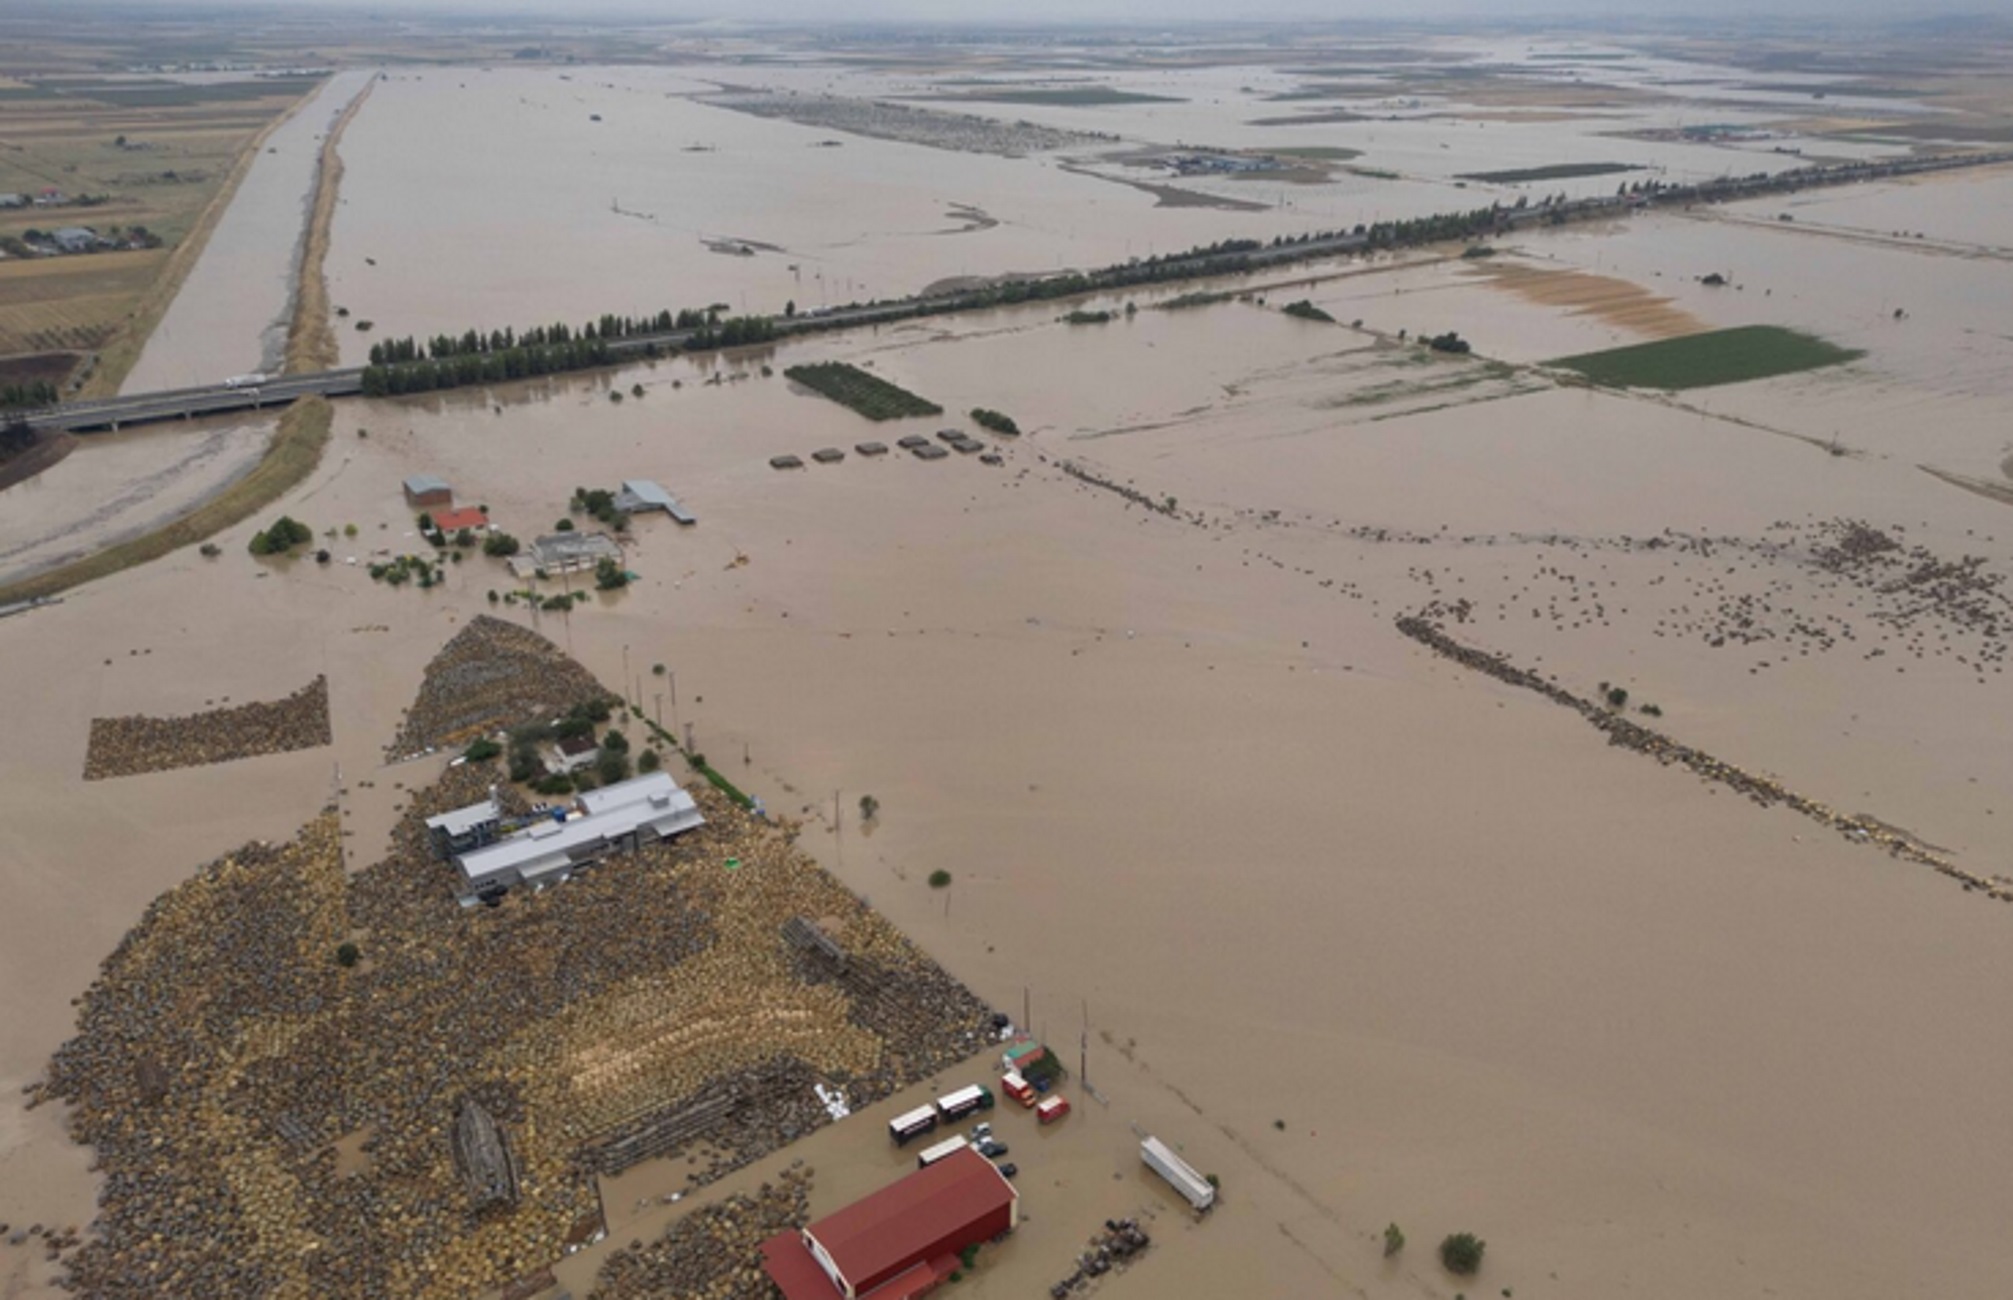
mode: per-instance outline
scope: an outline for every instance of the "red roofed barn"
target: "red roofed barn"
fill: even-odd
[[[765,1270],[789,1300],[911,1300],[936,1288],[958,1264],[959,1251],[1010,1231],[1018,1222],[1018,1192],[991,1162],[967,1147],[797,1232],[782,1233],[763,1244]]]
[[[453,533],[465,528],[473,530],[487,528],[489,522],[485,513],[478,507],[464,507],[433,512],[432,517],[436,529],[444,533]]]

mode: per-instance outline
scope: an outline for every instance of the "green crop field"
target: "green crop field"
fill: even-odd
[[[1676,390],[1715,386],[1799,372],[1851,361],[1865,355],[1860,351],[1842,348],[1814,336],[1775,326],[1744,326],[1557,359],[1547,364],[1577,372],[1602,385]]]
[[[942,407],[909,391],[847,363],[826,362],[792,367],[785,371],[786,377],[875,421],[915,416],[942,414]]]
[[[1510,184],[1533,181],[1580,178],[1641,170],[1637,165],[1608,162],[1560,164],[1528,168],[1461,174],[1456,179],[1487,183]]]

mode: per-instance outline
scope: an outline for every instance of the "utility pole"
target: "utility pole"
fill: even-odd
[[[663,692],[655,692],[654,696],[657,727],[661,732],[663,725]]]
[[[839,868],[843,870],[843,847],[841,805],[841,791],[835,788],[834,797],[834,819],[833,826],[835,838],[835,851]]]
[[[623,669],[623,674],[622,678],[625,695],[629,692],[631,678],[629,666],[629,646],[627,642],[622,645]]]
[[[1084,1087],[1088,1089],[1090,1085],[1087,1066],[1088,1020],[1087,998],[1083,1002],[1083,1023],[1080,1039],[1080,1068],[1079,1075]]]

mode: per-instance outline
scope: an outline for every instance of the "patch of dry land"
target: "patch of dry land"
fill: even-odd
[[[63,75],[23,79],[0,94],[0,192],[47,200],[49,204],[0,209],[0,241],[19,240],[29,231],[83,226],[119,243],[146,242],[149,248],[36,257],[18,243],[8,248],[19,255],[0,261],[0,359],[63,356],[68,375],[90,375],[93,355],[110,348],[112,360],[102,383],[109,392],[130,364],[194,258],[175,254],[189,240],[200,246],[219,213],[218,196],[242,177],[254,139],[320,82],[314,77],[270,77],[196,83],[166,78]]]
[[[2002,1222],[2013,1158],[2009,859],[2013,513],[1966,483],[2004,482],[2013,262],[1990,254],[2009,181],[1987,173],[1518,232],[1481,261],[1449,248],[900,325],[423,398],[343,403],[321,464],[205,558],[185,548],[0,622],[0,811],[9,898],[0,927],[0,1221],[56,1227],[58,1256],[102,1294],[352,1292],[459,1295],[546,1271],[576,1296],[735,1286],[753,1226],[826,1213],[914,1166],[884,1135],[888,1115],[987,1072],[968,1034],[997,1006],[1059,1048],[1076,1113],[1052,1129],[1001,1113],[1027,1221],[958,1287],[981,1300],[1046,1294],[1107,1217],[1148,1221],[1155,1245],[1099,1296],[1615,1297],[1999,1297],[2013,1293]],[[813,217],[861,200],[848,229],[936,231],[947,202],[980,204],[1001,226],[947,241],[907,275],[989,274],[1128,239],[1131,219],[1203,224],[1216,237],[1346,220],[1372,199],[1296,190],[1290,212],[1178,211],[1046,164],[847,137],[702,106],[640,72],[588,86],[548,68],[469,73],[429,67],[383,83],[350,127],[330,271],[336,301],[409,323],[446,310],[406,270],[438,248],[389,215],[429,150],[386,145],[411,108],[441,106],[436,139],[476,138],[477,102],[549,143],[600,130],[608,151],[556,150],[590,184],[528,187],[707,273],[811,302]],[[478,764],[385,760],[440,649],[486,615],[538,637],[631,703],[613,722],[641,746],[644,714],[767,808],[765,826],[689,774],[709,826],[541,895],[464,913],[416,820],[496,779]],[[400,481],[433,472],[522,540],[551,532],[577,487],[656,479],[700,520],[629,519],[619,591],[520,578],[474,547],[427,589],[371,581],[371,560],[420,548]],[[332,745],[103,782],[82,780],[89,720],[277,698],[326,673]],[[1845,364],[1677,393],[1586,385],[1547,361],[1757,325],[1864,354]],[[1612,156],[1612,141],[1557,148],[1568,125],[1439,122],[1276,129],[1428,176]],[[1184,138],[1263,148],[1229,129],[1293,79],[1243,66],[1108,78],[1181,104],[1013,107],[1053,127],[1154,112]],[[561,262],[498,275],[446,328],[531,321],[710,297]],[[755,1119],[591,1180],[584,1159],[659,1107],[714,1105],[718,1078],[753,1078]],[[941,1018],[912,1033],[780,938],[799,914],[923,988]],[[447,1139],[467,1098],[500,1127],[523,1172],[517,1209],[474,1214]],[[718,153],[682,154],[612,214],[601,168],[659,153],[668,138],[809,159],[829,210]],[[788,383],[788,367],[841,361],[940,404],[947,414],[877,424]],[[1224,1192],[1199,1222],[1139,1167],[1139,1132],[1175,1142]],[[1567,95],[1654,117],[1670,50]],[[245,542],[280,512],[329,541],[332,564],[261,564]],[[957,426],[989,455],[812,455]],[[835,183],[856,151],[876,185],[928,154],[929,203]],[[48,1248],[0,1245],[0,1278],[24,1295],[55,1294]],[[1026,232],[1094,194],[1101,224],[1076,246]],[[1726,147],[1642,141],[1646,164],[1727,167]],[[1488,1241],[1479,1276],[1449,1276],[1434,1247],[1459,1230]],[[604,301],[524,313],[525,296],[562,274]],[[722,259],[698,240],[726,230],[793,252]],[[480,213],[440,272],[471,282]],[[811,1084],[840,1083],[855,1113],[830,1123]],[[717,1272],[678,1271],[681,1242],[721,1251]],[[1071,307],[1114,314],[1096,330],[1058,320]],[[1006,414],[1011,440],[953,413]],[[784,236],[750,217],[797,213]]]

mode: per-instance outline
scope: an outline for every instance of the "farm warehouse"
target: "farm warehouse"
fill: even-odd
[[[763,1244],[764,1268],[788,1300],[905,1300],[932,1291],[957,1265],[959,1251],[1011,1231],[1018,1223],[1018,1192],[991,1162],[969,1148],[933,1164],[799,1231],[779,1234]]]

